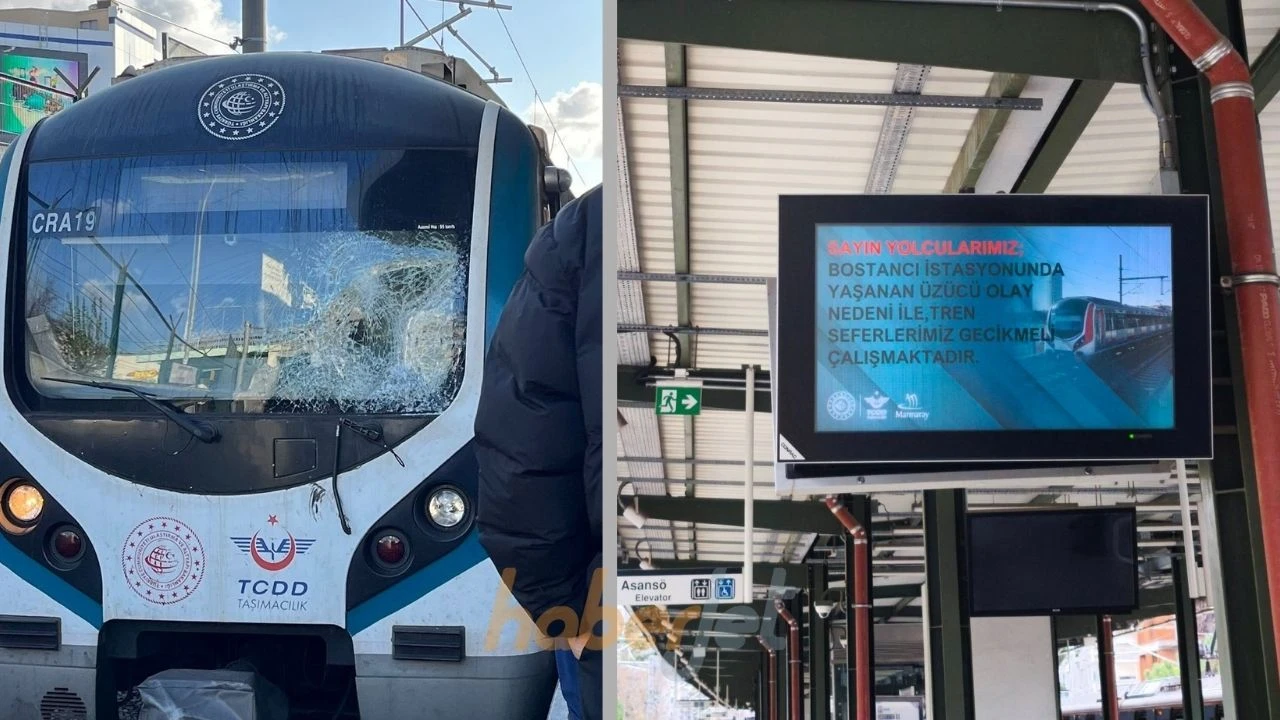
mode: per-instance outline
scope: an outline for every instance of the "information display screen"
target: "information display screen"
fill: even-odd
[[[1058,614],[1103,614],[1132,612],[1138,605],[1136,513],[1132,508],[1093,510],[993,512],[970,514],[967,519],[970,612],[972,616],[1028,616]]]
[[[1209,454],[1207,424],[1190,416],[1208,414],[1207,305],[1207,218],[1204,198],[1187,197],[966,196],[906,197],[878,196],[783,198],[779,288],[779,460],[829,462],[903,460],[1110,458],[1147,459],[1185,455],[1152,454],[1181,431],[1205,435],[1178,451]],[[872,443],[847,443],[867,436],[915,437],[908,448]],[[1037,433],[1031,445],[1010,445],[1013,433]]]

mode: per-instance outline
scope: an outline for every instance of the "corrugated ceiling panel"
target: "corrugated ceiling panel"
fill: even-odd
[[[690,103],[690,178],[691,265],[694,272],[773,276],[776,271],[778,194],[851,192],[859,189],[865,180],[884,109],[879,107],[697,101]],[[871,92],[891,92],[895,65],[889,64],[692,46],[687,53],[689,85],[723,87]],[[701,316],[695,304],[695,318],[701,324],[714,324]]]
[[[1145,103],[1136,85],[1116,84],[1110,92],[1049,186],[1049,193],[1072,194],[1144,194],[1149,192],[1158,169],[1158,135],[1154,116]]]
[[[699,416],[694,426],[697,455],[701,459],[742,461],[745,435],[745,415],[741,412],[716,410],[708,410]],[[741,483],[744,478],[744,467],[740,464],[730,465],[699,465],[696,470],[699,479],[723,481],[738,483],[738,487],[714,486],[706,488],[707,492],[729,490],[733,494],[720,496],[743,497]],[[755,415],[754,442],[756,463],[771,460],[773,452],[773,438],[772,415],[758,411]],[[772,468],[768,466],[756,466],[754,473],[757,497],[761,496],[761,483],[773,484]],[[771,489],[767,495],[772,496]]]
[[[635,220],[641,269],[650,272],[674,272],[674,258],[671,242],[672,235],[671,170],[668,137],[667,103],[661,100],[623,99]],[[622,81],[627,83],[644,84],[665,84],[665,60],[663,44],[624,41],[620,44]],[[651,284],[644,289],[647,323],[663,325],[674,324],[676,320],[675,287],[669,284]]]
[[[686,418],[681,416],[655,416],[658,422],[662,448],[662,457],[672,459],[685,459],[685,434]],[[669,483],[669,493],[678,495],[683,493],[682,483],[687,476],[687,465],[680,463],[667,463],[666,470]],[[653,409],[646,409],[645,412],[654,413]]]
[[[1280,4],[1274,0],[1242,0],[1241,4],[1246,28],[1246,44],[1250,61],[1253,62],[1275,35],[1280,27]]]

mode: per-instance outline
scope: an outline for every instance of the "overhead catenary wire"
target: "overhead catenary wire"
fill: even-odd
[[[546,106],[517,45],[501,13],[498,13],[498,17],[521,66],[533,91],[536,103],[540,106],[547,117],[548,123],[551,127],[553,137],[561,144],[570,165],[580,181],[586,184],[585,178],[578,167],[568,146],[559,132],[550,112]]]
[[[158,19],[168,24],[202,38],[219,43],[228,47],[232,47],[233,41],[214,37],[179,24],[171,19],[150,11],[144,10],[135,6],[116,0],[116,4],[132,11]]]

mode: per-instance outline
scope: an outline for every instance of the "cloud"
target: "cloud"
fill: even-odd
[[[573,172],[575,163],[579,172],[574,172],[574,190],[577,195],[599,183],[602,176],[602,86],[598,83],[582,81],[572,89],[559,91],[552,97],[545,100],[545,109],[535,101],[523,114],[527,122],[545,129],[552,147],[552,159],[557,165]],[[567,162],[570,155],[574,164]]]
[[[229,48],[198,37],[191,37],[181,31],[184,27],[228,43],[242,33],[239,20],[226,17],[220,0],[129,0],[125,5],[137,8],[148,22],[159,26],[162,31],[174,31],[178,38],[210,53],[230,52]],[[23,8],[33,7],[56,10],[86,10],[93,4],[88,0],[0,0],[0,9]],[[268,29],[269,43],[278,42],[285,38],[286,34],[273,26]],[[163,27],[170,24],[175,27]]]

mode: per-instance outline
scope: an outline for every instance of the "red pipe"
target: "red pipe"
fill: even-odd
[[[1240,331],[1246,398],[1257,489],[1275,649],[1280,654],[1280,442],[1275,441],[1280,434],[1280,300],[1275,283],[1276,268],[1264,170],[1254,96],[1248,64],[1217,29],[1190,0],[1141,0],[1142,5],[1210,82],[1232,274],[1239,282],[1233,283]]]
[[[768,720],[777,720],[777,699],[776,676],[776,652],[768,644],[762,636],[757,636],[757,640],[767,654],[768,670],[768,686],[766,698],[766,705],[768,709]]]
[[[872,700],[873,686],[871,678],[870,637],[870,603],[868,583],[870,563],[867,535],[865,529],[849,511],[834,497],[826,497],[825,503],[852,538],[854,554],[853,561],[853,577],[847,579],[854,602],[854,636],[856,681],[854,685],[856,692],[856,720],[872,720]]]
[[[790,709],[789,720],[803,720],[801,712],[801,697],[803,693],[801,681],[801,648],[799,624],[780,599],[775,599],[775,607],[781,619],[789,625],[788,660],[790,672],[790,682],[789,701]]]
[[[1099,641],[1099,648],[1102,666],[1102,689],[1104,704],[1104,720],[1119,720],[1119,702],[1113,644],[1113,635],[1112,620],[1110,616],[1103,616],[1101,620],[1101,627]]]

